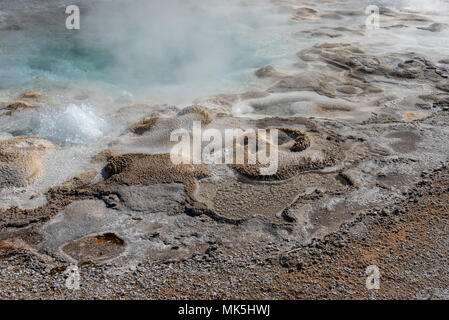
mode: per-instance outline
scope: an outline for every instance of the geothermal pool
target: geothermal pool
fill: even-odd
[[[313,33],[303,33],[313,27],[321,27],[324,31],[331,22],[333,28],[357,28],[364,24],[367,17],[362,10],[369,4],[385,5],[431,13],[443,23],[446,19],[447,1],[437,0],[423,2],[412,0],[382,1],[340,1],[315,4],[316,9],[350,8],[362,8],[356,15],[330,16],[328,21],[314,21],[313,17],[300,18],[293,22],[289,10],[301,7],[301,3],[281,6],[281,1],[232,0],[225,3],[221,1],[180,0],[128,1],[81,1],[81,30],[65,30],[64,9],[71,1],[45,1],[2,1],[0,11],[0,94],[4,96],[25,90],[54,90],[67,89],[74,95],[89,91],[101,92],[116,99],[128,100],[145,98],[157,103],[189,103],[196,98],[222,93],[231,93],[265,89],[263,85],[254,78],[254,70],[269,64],[281,71],[307,71],[313,66],[299,65],[294,56],[297,52],[314,44],[316,40]],[[434,36],[424,32],[410,32],[398,30],[400,32],[379,32],[373,37],[360,37],[355,33],[348,32],[338,39],[339,43],[345,40],[357,41],[376,53],[401,50],[417,49],[441,58],[448,47],[441,34]]]
[[[447,1],[387,1],[325,1],[321,2],[266,0],[240,0],[224,1],[178,0],[80,1],[81,15],[81,30],[65,29],[65,6],[72,4],[70,0],[20,1],[5,0],[0,3],[0,101],[5,106],[20,99],[22,92],[38,92],[43,96],[36,101],[24,101],[34,107],[6,116],[1,116],[6,109],[0,109],[0,138],[32,136],[49,140],[60,149],[47,160],[47,166],[53,168],[35,187],[41,190],[64,180],[87,167],[91,157],[108,146],[124,144],[127,152],[167,152],[166,148],[155,147],[151,140],[144,143],[129,142],[122,136],[127,127],[149,114],[169,114],[173,108],[181,108],[196,103],[232,116],[259,119],[266,117],[312,117],[337,120],[360,121],[368,118],[378,100],[386,96],[385,108],[415,112],[416,116],[425,116],[428,112],[411,107],[416,101],[417,92],[426,93],[429,88],[425,83],[411,84],[402,80],[393,85],[384,79],[371,79],[383,93],[381,98],[375,94],[330,96],[307,88],[315,85],[317,72],[324,72],[329,80],[343,78],[341,70],[331,68],[321,60],[310,61],[300,58],[303,52],[318,44],[349,43],[374,56],[416,52],[436,61],[447,58],[449,29],[445,27],[449,13]],[[306,90],[264,93],[273,85],[272,79],[302,75]],[[381,30],[365,31],[366,6],[374,4],[382,8]],[[347,112],[316,113],[316,105],[336,105],[338,110],[351,110]],[[270,65],[277,73],[269,79],[257,75],[256,70]],[[255,97],[226,102],[226,95],[249,93]],[[434,23],[437,30],[424,30]]]
[[[356,14],[336,16],[320,22],[313,17],[299,17],[292,22],[291,10],[301,8],[302,4],[284,4],[280,1],[234,0],[230,1],[170,0],[138,1],[81,1],[81,30],[66,30],[64,8],[72,2],[59,0],[39,1],[1,1],[0,10],[0,98],[6,99],[25,91],[49,91],[64,106],[84,97],[100,111],[106,100],[111,109],[111,101],[187,104],[198,98],[221,94],[265,90],[267,86],[254,78],[254,71],[269,64],[282,72],[303,72],[320,68],[319,65],[298,63],[296,52],[316,44],[316,35],[309,31],[314,28],[329,32],[333,28],[347,28],[340,37],[323,40],[341,42],[348,41],[358,43],[375,54],[409,50],[415,50],[439,59],[444,58],[449,46],[444,40],[448,34],[447,29],[436,35],[413,28],[407,30],[381,30],[374,36],[361,35],[350,31],[362,27],[367,17],[363,10],[369,3],[431,13],[437,22],[447,21],[447,1],[437,0],[423,2],[412,0],[382,1],[342,1],[318,3],[310,7],[330,12],[335,9],[357,10]]]
[[[265,91],[273,84],[255,76],[255,71],[264,66],[273,66],[280,74],[297,74],[321,71],[325,65],[320,61],[304,61],[298,58],[298,53],[319,43],[351,43],[374,55],[413,51],[418,52],[436,61],[447,57],[449,29],[443,27],[437,32],[418,29],[432,23],[415,19],[384,17],[382,21],[383,28],[372,33],[363,31],[366,19],[365,7],[371,4],[430,15],[434,22],[444,25],[449,13],[447,1],[426,1],[425,5],[419,1],[343,1],[307,3],[308,11],[300,11],[306,6],[302,2],[241,0],[223,1],[178,0],[128,1],[80,1],[81,13],[81,30],[65,30],[65,8],[72,1],[52,0],[44,1],[6,0],[0,3],[0,101],[6,104],[18,99],[21,93],[28,91],[40,92],[46,97],[39,102],[39,108],[25,110],[7,117],[0,117],[0,137],[33,136],[47,139],[62,148],[49,161],[54,163],[53,175],[44,186],[68,177],[84,166],[83,162],[122,134],[126,127],[145,116],[153,106],[167,110],[172,106],[183,107],[197,102],[211,108],[222,108],[215,95]],[[276,93],[254,100],[234,101],[228,110],[233,116],[257,118],[280,116],[321,116],[312,111],[315,105],[333,103],[355,110],[348,115],[331,114],[336,119],[359,119],[370,112],[368,105],[378,98],[363,95],[353,99],[347,96],[330,98],[313,92]],[[396,95],[394,105],[405,105],[415,100],[416,87],[409,87],[406,83],[393,87],[387,82],[379,81],[377,85],[391,95]],[[124,106],[147,105],[148,109],[134,108],[123,111]],[[339,73],[331,69],[327,74],[337,78]],[[76,159],[76,165],[66,165],[67,159]],[[419,90],[426,90],[425,84]]]
[[[400,297],[413,288],[428,286],[430,293],[447,291],[447,274],[438,275],[441,285],[439,289],[433,277],[424,280],[428,284],[415,282],[423,274],[435,275],[444,264],[447,220],[434,224],[435,217],[444,217],[436,206],[447,188],[447,164],[449,160],[449,2],[441,0],[76,0],[81,9],[81,30],[66,30],[66,7],[72,0],[0,0],[0,251],[7,254],[0,273],[1,297],[14,293],[39,298],[41,283],[47,289],[46,297],[67,298],[73,294],[64,288],[62,270],[70,264],[78,265],[84,281],[76,297],[124,297],[213,293],[217,296],[248,297],[248,289],[259,291],[255,298],[279,298],[288,274],[287,295],[307,295],[315,289],[322,298],[326,291],[353,292],[363,287],[360,276],[365,265],[377,265],[384,253],[389,265],[380,265],[388,288]],[[174,150],[173,133],[186,132],[187,142],[196,141],[203,148],[211,132],[226,136],[226,129],[256,129],[279,132],[278,139],[270,142],[276,173],[262,175],[263,163],[220,164],[204,160],[217,155],[206,148],[202,163],[174,165],[169,153]],[[251,147],[248,136],[240,142],[226,141],[213,150],[229,154],[239,142],[247,155],[261,149]],[[379,6],[379,29],[366,28],[370,5]],[[440,249],[433,256],[422,255],[416,265],[415,243],[425,252],[436,243]],[[354,259],[336,269],[332,259],[344,253],[344,259]],[[304,284],[309,271],[330,271]],[[200,124],[204,135],[201,142],[189,135]],[[354,278],[343,285],[341,271]],[[118,280],[116,295],[107,286]],[[406,262],[404,271],[389,263]],[[147,282],[149,290],[133,287]],[[100,266],[105,272],[85,272]],[[424,256],[427,257],[428,269],[422,269]],[[257,281],[233,281],[239,279],[257,278]],[[341,274],[335,282],[331,274]],[[187,151],[184,159],[193,160]]]
[[[31,18],[28,6],[5,3],[1,10],[0,18],[5,26],[1,31],[0,63],[3,67],[0,74],[0,88],[4,89],[17,87],[33,89],[70,86],[87,87],[97,86],[117,97],[144,96],[158,102],[180,103],[211,94],[250,90],[257,87],[252,78],[255,69],[268,64],[282,65],[294,56],[296,43],[294,33],[296,29],[289,26],[289,15],[267,1],[250,1],[245,5],[240,1],[202,1],[157,0],[153,1],[131,1],[132,5],[122,1],[84,1],[81,12],[81,30],[65,30],[64,2],[51,1],[35,4]]]

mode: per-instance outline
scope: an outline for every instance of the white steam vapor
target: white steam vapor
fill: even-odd
[[[261,14],[267,15],[267,11],[258,10],[269,4],[268,0],[259,0],[256,5],[248,6],[244,0],[221,1],[215,0],[126,0],[124,1],[111,1],[93,5],[88,11],[82,26],[84,32],[80,38],[86,44],[89,40],[106,50],[114,62],[106,67],[112,68],[116,77],[128,77],[133,81],[143,84],[174,85],[182,83],[216,81],[216,78],[243,67],[256,63],[251,55],[255,54],[250,35],[257,32],[262,23],[268,23]]]

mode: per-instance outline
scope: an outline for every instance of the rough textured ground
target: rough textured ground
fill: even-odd
[[[20,125],[23,118],[53,120],[45,111],[60,112],[62,107],[53,104],[51,93],[25,92],[11,96],[0,104],[1,133],[6,135],[0,142],[0,299],[27,299],[107,298],[116,299],[248,298],[257,299],[449,299],[448,257],[449,139],[449,71],[445,61],[412,50],[378,51],[366,38],[366,30],[353,17],[364,18],[364,11],[346,7],[344,2],[322,1],[319,6],[309,1],[275,1],[279,9],[290,14],[292,24],[298,24],[305,47],[297,53],[290,70],[278,70],[270,65],[254,70],[254,81],[261,85],[260,91],[207,97],[188,107],[138,103],[112,106],[107,119],[118,126],[108,136],[82,143],[68,144],[53,135],[42,137],[43,130]],[[280,137],[271,144],[279,153],[279,171],[268,176],[260,175],[261,164],[220,165],[204,161],[199,164],[172,164],[169,153],[174,143],[169,137],[174,130],[191,133],[195,120],[205,129],[214,129],[223,133],[227,128],[280,130]],[[425,32],[444,35],[446,29],[430,16],[382,7],[383,29],[396,28],[395,34]],[[365,268],[377,264],[381,273],[381,290],[367,291]],[[78,265],[80,277],[80,290],[66,287],[67,271]],[[243,136],[224,145],[226,149],[241,144],[247,156],[254,151],[248,142],[251,136]],[[349,19],[351,28],[341,26]]]
[[[148,259],[117,274],[110,271],[114,264],[102,265],[87,263],[80,266],[81,288],[78,292],[65,289],[63,272],[68,264],[61,262],[49,264],[43,256],[30,254],[23,242],[1,242],[1,298],[111,298],[115,299],[144,298],[205,298],[299,299],[303,298],[348,299],[368,298],[373,299],[447,299],[449,275],[445,266],[448,261],[447,247],[448,243],[449,212],[448,208],[449,166],[444,167],[424,174],[420,182],[408,192],[406,200],[397,202],[395,206],[371,209],[360,215],[354,222],[344,225],[340,231],[305,246],[290,248],[269,241],[255,241],[244,243],[224,243],[214,235],[209,235],[203,252],[188,259],[167,258],[164,262],[154,262]],[[368,292],[365,287],[365,268],[373,263],[381,269],[381,290]],[[214,223],[205,218],[204,225]]]

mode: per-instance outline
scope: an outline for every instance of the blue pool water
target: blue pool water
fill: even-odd
[[[63,85],[67,83],[98,82],[121,91],[139,92],[146,91],[150,96],[169,97],[191,97],[235,90],[244,91],[249,85],[253,69],[293,56],[296,51],[288,47],[294,45],[294,39],[287,34],[295,31],[288,24],[288,19],[268,5],[244,8],[240,5],[221,6],[219,2],[205,6],[203,1],[156,0],[148,1],[134,1],[132,6],[110,2],[100,2],[81,11],[81,30],[65,30],[63,8],[55,11],[55,20],[59,19],[60,23],[40,21],[38,25],[17,30],[0,30],[0,88],[22,85],[37,86]],[[47,19],[52,15],[46,14]]]

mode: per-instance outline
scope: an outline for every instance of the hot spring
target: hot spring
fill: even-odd
[[[326,23],[309,19],[292,22],[292,13],[303,5],[270,0],[232,0],[228,1],[172,0],[78,1],[81,11],[81,30],[69,30],[65,29],[65,7],[73,2],[66,0],[29,1],[25,0],[3,0],[0,7],[0,94],[6,95],[25,90],[49,90],[67,88],[73,93],[77,90],[104,90],[105,94],[125,100],[131,97],[145,97],[159,103],[189,103],[196,98],[221,93],[233,93],[264,89],[254,78],[254,71],[258,68],[268,65],[287,72],[295,67],[295,53],[316,43],[313,33],[303,33],[314,27],[328,28],[330,22],[336,27],[348,28],[359,27],[365,23],[364,7],[373,1],[348,1],[308,3],[309,7],[331,11],[335,7],[357,9],[357,15],[336,17]],[[390,45],[414,48],[418,46],[424,50],[435,47],[427,45],[432,38],[427,36],[421,44],[418,36],[401,35],[399,39],[391,34],[359,40],[378,50],[386,51]],[[381,7],[389,5],[412,10],[432,10],[439,14],[445,1],[438,0],[422,2],[411,0],[385,1],[379,0],[373,2]],[[351,42],[355,40],[356,34],[349,34]],[[348,40],[348,36],[342,36],[338,41]]]
[[[102,87],[112,95],[122,96],[143,95],[159,102],[179,103],[210,94],[243,91],[254,88],[251,78],[254,70],[269,63],[280,65],[295,54],[294,28],[289,25],[288,16],[267,1],[257,1],[257,5],[246,4],[242,1],[197,1],[165,0],[139,1],[84,1],[81,5],[81,30],[65,30],[65,1],[45,1],[32,10],[29,5],[0,4],[0,20],[4,26],[0,33],[0,89],[17,87],[32,89],[69,86]]]
[[[40,109],[23,111],[10,117],[1,117],[5,109],[0,109],[0,137],[31,135],[47,139],[61,146],[102,143],[120,134],[129,125],[147,115],[148,110],[136,108],[117,113],[121,108],[137,104],[156,105],[175,105],[180,108],[216,95],[266,91],[270,85],[255,76],[255,70],[270,65],[284,75],[298,75],[308,72],[321,72],[326,65],[323,61],[308,62],[297,58],[298,51],[324,43],[350,43],[373,55],[382,55],[401,52],[417,52],[437,61],[445,58],[449,48],[446,39],[449,34],[449,28],[444,28],[448,10],[447,1],[437,0],[422,2],[413,0],[339,1],[221,0],[120,0],[76,1],[81,10],[81,30],[67,30],[65,8],[72,4],[72,0],[2,0],[0,4],[0,102],[7,104],[18,99],[23,92],[36,91],[45,94]],[[290,96],[272,94],[252,106],[271,105],[270,110],[254,115],[254,108],[246,102],[236,101],[232,107],[234,116],[315,116],[309,112],[310,106],[317,103],[349,103],[345,97],[333,101],[313,93],[301,93]],[[396,20],[387,14],[382,21],[383,26],[374,33],[365,32],[366,6],[374,3],[381,8],[388,7],[433,17],[428,20],[423,19],[407,20],[401,16]],[[406,99],[410,92],[405,85],[401,90],[393,92],[388,83],[379,82],[379,86],[398,96],[397,100]],[[439,32],[432,33],[423,29],[435,21]],[[352,101],[362,108],[371,101],[359,96],[360,101]]]

